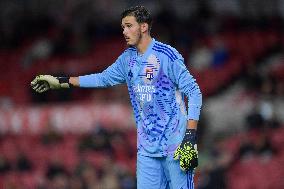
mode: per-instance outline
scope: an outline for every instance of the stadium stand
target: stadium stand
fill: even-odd
[[[99,72],[108,67],[125,48],[124,43],[116,26],[116,18],[99,26],[95,25],[92,16],[106,15],[107,9],[102,1],[96,0],[101,10],[87,11],[90,6],[84,2],[72,5],[61,13],[53,12],[49,5],[41,5],[39,8],[43,13],[35,17],[32,10],[27,9],[24,17],[11,6],[9,11],[0,14],[1,20],[11,14],[20,19],[15,19],[11,25],[0,21],[0,26],[5,26],[6,30],[0,31],[0,188],[29,189],[67,188],[128,189],[136,188],[135,172],[136,160],[136,132],[129,107],[126,88],[121,87],[109,89],[73,89],[66,91],[54,91],[39,96],[30,90],[29,83],[36,74],[78,75]],[[149,3],[149,6],[157,12],[153,15],[161,21],[153,31],[155,38],[171,43],[181,52],[190,71],[197,80],[203,93],[205,110],[212,108],[215,113],[219,109],[208,102],[221,102],[221,107],[230,107],[232,111],[221,112],[220,124],[215,121],[219,115],[214,113],[215,120],[210,119],[206,111],[202,112],[200,123],[200,165],[196,173],[196,188],[201,189],[280,189],[284,188],[283,175],[284,151],[283,88],[284,78],[283,49],[284,37],[282,29],[284,19],[277,16],[252,18],[249,16],[223,15],[216,5],[200,5],[201,9],[182,20],[183,11],[177,11],[173,16],[178,22],[169,23],[165,16],[167,11],[165,7]],[[198,48],[200,44],[207,49],[209,61],[202,69],[192,63],[192,50]],[[229,91],[236,84],[242,87],[233,94],[234,103],[226,104]],[[237,123],[229,124],[238,119],[223,115],[233,111],[241,115]],[[44,125],[52,113],[62,116]],[[73,115],[81,111],[85,120],[75,120]],[[3,1],[0,7],[4,10],[13,1]],[[248,112],[241,108],[243,104],[250,107]],[[76,14],[82,15],[82,20],[76,21]],[[110,102],[124,102],[110,106]],[[92,114],[87,115],[84,110],[91,110]],[[215,146],[209,145],[210,141],[214,141]],[[61,15],[59,19],[54,19],[56,15]],[[260,109],[250,108],[260,105]],[[82,32],[75,29],[82,27]],[[64,121],[67,116],[71,121]],[[271,57],[271,61],[263,61]],[[62,7],[53,2],[54,6]],[[123,117],[118,111],[124,112]],[[107,113],[112,115],[109,120]],[[158,35],[162,30],[164,35]],[[270,112],[275,109],[275,115]],[[40,114],[40,119],[34,119]],[[222,8],[227,9],[230,5]],[[15,4],[14,8],[20,6]],[[178,28],[179,32],[173,29]],[[224,9],[223,14],[227,14]],[[170,29],[165,31],[165,27]]]

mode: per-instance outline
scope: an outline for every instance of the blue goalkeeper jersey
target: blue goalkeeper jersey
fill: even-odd
[[[143,55],[139,54],[135,47],[130,47],[123,52],[114,63],[101,73],[92,74],[79,77],[79,81],[80,87],[106,87],[124,83],[127,84],[131,102],[134,111],[134,115],[137,127],[137,145],[138,153],[146,156],[157,157],[172,155],[177,147],[182,141],[185,131],[188,119],[198,120],[199,118],[202,101],[202,96],[199,87],[194,79],[185,66],[183,57],[172,47],[152,39],[152,41]],[[187,112],[183,98],[184,94],[188,97],[188,110]]]

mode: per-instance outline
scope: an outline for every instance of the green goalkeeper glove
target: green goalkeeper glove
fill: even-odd
[[[66,88],[70,88],[71,84],[69,82],[69,78],[71,77],[56,77],[49,75],[39,75],[31,82],[31,86],[36,92],[41,93],[46,91],[50,89],[57,89]]]
[[[179,159],[180,163],[180,168],[184,171],[192,170],[198,166],[198,160],[197,141],[196,130],[194,129],[187,129],[184,137],[182,142],[178,147],[175,152],[174,157],[175,161]]]

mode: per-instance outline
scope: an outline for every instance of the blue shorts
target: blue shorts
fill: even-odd
[[[179,161],[173,159],[173,156],[163,157],[148,157],[138,154],[137,159],[137,189],[194,189],[194,183],[193,181],[194,175],[193,171],[189,171],[185,172],[180,169]]]

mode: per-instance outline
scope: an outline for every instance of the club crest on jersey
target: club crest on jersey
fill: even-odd
[[[147,68],[146,71],[146,78],[151,81],[154,77],[153,69],[151,68]]]
[[[145,81],[143,82],[150,84],[157,75],[160,67],[160,61],[155,55],[151,54],[147,59],[147,61],[143,62],[144,66],[145,66],[142,72],[139,76]]]

